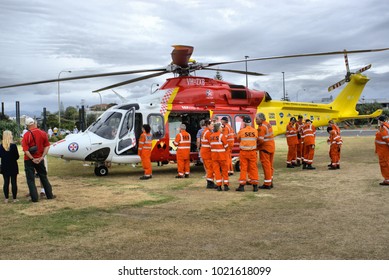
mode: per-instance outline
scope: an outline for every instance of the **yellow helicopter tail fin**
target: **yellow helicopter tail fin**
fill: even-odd
[[[340,120],[344,119],[367,118],[370,116],[364,115],[365,116],[360,116],[358,111],[356,110],[356,106],[363,90],[366,84],[370,80],[366,76],[359,74],[354,74],[350,76],[350,81],[347,85],[339,94],[332,103],[329,104],[329,106],[333,111],[338,111],[337,119]],[[376,111],[375,113],[371,115],[375,115]]]

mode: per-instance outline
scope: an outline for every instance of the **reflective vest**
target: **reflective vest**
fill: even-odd
[[[303,130],[303,134],[302,135],[303,141],[305,145],[314,145],[315,143],[315,139],[316,129],[312,124],[306,123],[305,123],[302,130]]]
[[[385,122],[380,126],[380,128],[379,129],[381,133],[383,141],[385,141],[388,145],[389,143],[389,124]]]
[[[201,145],[200,154],[203,159],[211,159],[211,154],[210,137],[211,133],[210,129],[206,127],[203,132],[201,136]]]
[[[143,132],[145,133],[142,133],[139,139],[138,148],[138,154],[139,156],[142,152],[143,151],[151,151],[152,147],[152,135],[149,133]]]
[[[227,153],[226,153],[228,146],[227,137],[220,131],[213,133],[210,136],[210,143],[212,156],[212,160],[226,160],[227,158]]]
[[[258,126],[258,149],[260,150],[264,150],[270,153],[274,153],[275,151],[275,145],[273,132],[272,127],[270,124],[265,121],[263,121],[261,125]]]
[[[383,139],[383,134],[381,129],[376,133],[375,142],[375,151],[379,157],[385,157],[389,156],[389,146],[387,142]]]
[[[224,123],[223,131],[222,129],[224,135],[226,136],[228,144],[231,150],[232,149],[234,145],[234,132],[231,126],[227,123],[225,125]]]
[[[340,136],[336,130],[332,130],[331,129],[330,134],[328,141],[330,144],[331,145],[341,145],[343,143],[342,140],[341,136]]]
[[[257,130],[250,126],[246,126],[246,127],[240,130],[237,137],[240,142],[240,144],[239,146],[241,150],[256,150],[257,144],[257,140],[258,134]]]
[[[191,142],[191,137],[189,133],[184,130],[181,130],[181,132],[177,134],[173,143],[176,147],[177,145],[177,156],[187,156],[190,154]]]
[[[340,134],[340,128],[335,124],[331,124],[332,129],[336,131],[339,136]]]
[[[287,126],[286,130],[286,134],[287,144],[291,146],[294,145],[298,144],[298,140],[297,133],[298,133],[296,128],[291,121]]]

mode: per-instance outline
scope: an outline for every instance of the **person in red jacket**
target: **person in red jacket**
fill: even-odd
[[[177,148],[176,158],[177,160],[177,164],[178,174],[175,178],[188,178],[190,173],[190,152],[191,140],[191,136],[186,130],[186,125],[181,123],[180,128],[180,132],[177,134],[173,143]]]
[[[288,148],[287,161],[286,160],[287,166],[287,168],[294,168],[294,166],[297,166],[297,147],[299,143],[297,134],[298,134],[295,124],[296,124],[296,119],[295,117],[291,117],[286,129],[286,136]]]
[[[384,116],[380,116],[378,120],[379,126],[380,124],[377,134],[376,132],[375,145],[375,151],[378,157],[382,176],[384,177],[384,181],[378,184],[383,185],[389,185],[389,125],[386,121],[385,123],[386,117]]]
[[[274,169],[273,164],[274,162],[275,144],[272,126],[266,121],[266,116],[262,113],[258,113],[256,116],[256,122],[258,126],[258,139],[257,146],[259,151],[260,159],[263,168],[264,174],[264,181],[263,185],[258,188],[262,189],[269,189],[273,188],[273,179]]]
[[[143,169],[144,169],[144,175],[140,177],[141,180],[145,180],[153,178],[152,177],[152,168],[151,161],[152,139],[152,135],[150,134],[151,128],[148,124],[146,124],[142,126],[142,133],[139,139],[138,146],[138,155],[140,156]]]
[[[47,154],[50,148],[50,144],[46,132],[39,129],[35,121],[31,118],[26,118],[26,124],[28,131],[24,135],[22,141],[22,146],[24,153],[24,162],[26,178],[32,202],[38,202],[38,194],[35,183],[35,171],[38,175],[41,183],[45,191],[47,199],[52,199],[56,197],[52,192],[52,187],[48,179],[47,175],[47,171],[44,164],[44,158]]]
[[[216,182],[217,190],[222,191],[221,185],[224,185],[224,191],[229,191],[228,162],[228,155],[229,157],[228,149],[229,147],[227,138],[222,132],[222,128],[221,123],[214,123],[214,132],[210,136],[211,158],[212,156],[213,168]]]
[[[315,141],[316,129],[312,123],[311,119],[306,119],[305,123],[303,127],[303,134],[302,134],[304,150],[304,158],[303,167],[301,168],[311,170],[316,169],[316,168],[312,166],[314,155],[315,145]]]

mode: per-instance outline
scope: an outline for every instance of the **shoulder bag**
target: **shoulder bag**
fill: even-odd
[[[29,129],[29,131],[31,134],[33,138],[34,142],[35,145],[29,148],[28,150],[30,153],[31,154],[35,154],[38,150],[38,146],[37,148],[35,138],[33,134]]]

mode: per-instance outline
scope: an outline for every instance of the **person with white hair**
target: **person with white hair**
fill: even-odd
[[[180,125],[180,132],[177,134],[173,143],[177,148],[177,152],[176,154],[178,174],[175,178],[188,178],[190,173],[190,154],[191,140],[191,136],[186,130],[186,125],[182,123]]]
[[[26,178],[28,187],[32,202],[38,202],[38,193],[36,188],[35,179],[35,170],[38,175],[41,183],[45,191],[47,199],[51,199],[55,198],[52,192],[52,187],[49,181],[47,175],[47,171],[44,162],[44,158],[47,154],[49,150],[50,146],[47,134],[43,131],[38,128],[36,122],[31,118],[26,118],[26,124],[28,131],[23,137],[22,142],[22,146],[24,153],[24,162]]]

